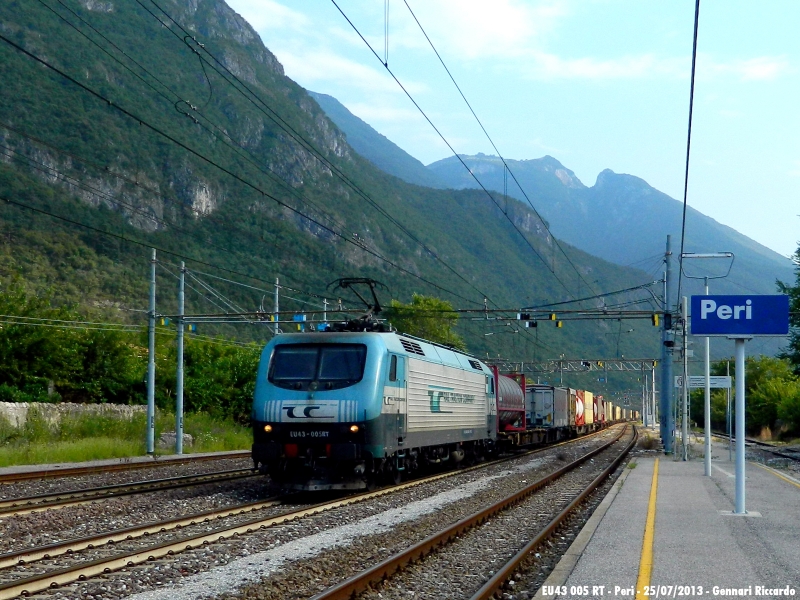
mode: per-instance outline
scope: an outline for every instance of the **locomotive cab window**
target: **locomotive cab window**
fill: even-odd
[[[359,382],[363,376],[366,357],[366,346],[362,344],[283,344],[275,347],[269,369],[268,380],[278,387],[296,390],[318,390],[322,391],[344,388]]]
[[[398,358],[396,355],[392,355],[390,359],[389,376],[389,381],[393,382],[397,381],[397,368]]]

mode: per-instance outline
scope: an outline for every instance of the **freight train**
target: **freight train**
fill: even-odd
[[[252,449],[253,464],[283,488],[305,490],[362,490],[380,482],[396,481],[429,465],[453,465],[475,462],[509,447],[557,441],[592,431],[619,420],[637,417],[587,391],[528,384],[522,374],[505,375],[474,357],[437,344],[395,332],[366,331],[362,332],[331,331],[277,335],[263,350],[257,374],[252,415],[254,442]]]

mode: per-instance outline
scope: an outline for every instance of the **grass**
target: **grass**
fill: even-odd
[[[35,411],[31,411],[24,426],[19,429],[0,417],[0,467],[27,464],[59,463],[139,456],[144,455],[146,450],[145,434],[146,416],[139,413],[130,419],[118,418],[106,415],[64,416],[58,424],[49,422]],[[183,431],[193,436],[193,446],[184,446],[185,453],[248,449],[253,441],[250,429],[226,419],[217,418],[204,413],[185,414]],[[173,414],[158,411],[156,419],[156,441],[162,431],[175,431],[175,419]],[[157,454],[171,454],[173,449],[157,449]]]
[[[640,442],[640,446],[644,449],[650,450],[656,448],[657,444],[657,440],[648,434],[647,433]]]

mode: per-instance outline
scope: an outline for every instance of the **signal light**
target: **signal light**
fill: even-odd
[[[552,321],[556,321],[557,319],[557,317],[555,313],[551,313],[549,319]]]
[[[354,424],[350,426],[350,431],[353,433],[357,433],[359,430],[359,426],[355,424]]]
[[[273,427],[269,424],[267,424],[264,426],[264,430],[267,434],[268,433],[272,432]]]
[[[673,328],[672,323],[672,314],[670,313],[665,312],[664,315],[664,328],[668,330],[670,330]]]
[[[560,321],[556,321],[556,327],[558,328],[562,328],[563,326],[563,322],[559,320]]]
[[[659,325],[659,315],[658,313],[654,313],[651,317],[652,322],[653,326],[658,327]]]
[[[517,320],[521,320],[528,321],[530,320],[530,314],[528,313],[517,313]]]

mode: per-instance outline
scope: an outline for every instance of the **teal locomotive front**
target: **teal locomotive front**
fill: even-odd
[[[382,481],[397,481],[405,474],[429,464],[461,462],[465,457],[478,458],[492,450],[497,431],[493,373],[483,363],[453,350],[394,333],[364,332],[324,332],[278,335],[264,349],[258,371],[252,415],[254,438],[252,454],[254,463],[282,488],[310,490],[333,489],[361,489]]]

